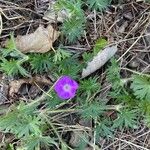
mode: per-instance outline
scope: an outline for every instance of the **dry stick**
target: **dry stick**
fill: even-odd
[[[4,4],[8,5],[6,4],[11,5],[20,6],[17,4],[12,2],[1,0],[0,1],[2,3],[6,3]]]
[[[146,148],[139,145],[133,143],[129,141],[123,140],[124,139],[114,138],[116,139],[126,143],[129,145],[131,145],[139,149],[144,150],[150,150]]]
[[[116,23],[120,21],[120,19],[119,19],[115,21],[110,27],[107,31],[106,33],[107,35],[112,28],[113,28]]]
[[[145,71],[139,72],[135,71],[128,68],[121,68],[121,70],[126,70],[135,74],[139,75],[143,75],[149,77],[150,77],[150,75],[148,74],[144,74],[143,72]],[[146,66],[146,68],[147,68],[147,67]]]
[[[91,131],[92,131],[90,127],[88,127],[80,125],[76,124],[78,125],[68,125],[61,123],[54,123],[54,125],[59,126],[61,127],[57,127],[60,129],[65,128],[70,128],[70,130],[76,130],[74,129],[78,130]]]
[[[150,132],[150,129],[149,131],[141,135],[140,135],[136,138],[130,141],[131,142],[133,142],[137,139],[147,134],[147,136]],[[127,145],[126,145],[122,147],[123,149],[127,147]],[[139,131],[139,133],[140,133],[140,132]]]
[[[64,143],[64,142],[60,136],[58,132],[52,122],[48,119],[47,118],[45,115],[41,116],[45,118],[45,119],[49,124],[53,130],[54,132],[57,136],[61,144],[64,144],[71,150],[73,150],[73,149]]]
[[[110,143],[110,144],[103,148],[101,149],[104,150],[108,150],[108,148],[109,148],[113,145],[119,141],[120,140],[117,140],[112,143]]]
[[[143,32],[142,32],[140,36],[138,38],[128,49],[117,61],[120,61],[132,48],[138,41],[142,36]]]
[[[84,36],[87,44],[90,49],[91,47],[87,38],[86,32],[84,30]],[[79,50],[79,49],[78,48],[78,50]]]
[[[19,6],[7,6],[7,9],[4,9],[5,10],[13,9],[13,10],[25,10],[26,11],[32,12],[32,13],[37,14],[38,16],[44,17],[40,14],[35,11],[34,11],[28,8],[20,7]],[[10,20],[11,18],[8,17]],[[23,17],[25,19],[25,18]],[[6,16],[7,17],[7,16]]]
[[[11,17],[11,18],[6,15],[3,11],[1,7],[0,9],[0,35],[1,35],[3,29],[3,25],[2,16],[1,15],[2,15],[8,20],[12,20],[16,19],[25,18],[23,16]]]
[[[145,72],[149,67],[150,69],[150,65],[147,66],[147,67],[142,70],[142,73]]]
[[[0,35],[1,35],[3,28],[3,23],[1,13],[0,11]]]
[[[128,33],[124,38],[125,39],[129,36],[132,31],[136,28],[142,19],[143,15],[142,15],[138,21],[134,26]],[[146,21],[146,20],[145,19],[145,21]]]
[[[141,35],[139,36],[126,39],[120,40],[116,42],[110,44],[107,46],[112,46],[116,44],[117,44],[131,40],[134,40],[140,38],[138,37],[143,38],[149,36],[150,36],[150,33],[147,34],[143,35]],[[93,46],[92,44],[91,46]]]
[[[96,15],[96,10],[94,8],[94,30],[97,37],[97,26],[96,23],[97,25],[96,20],[97,22]],[[95,35],[94,38],[96,38]]]
[[[0,13],[8,20],[13,20],[22,18],[26,19],[22,16],[10,17],[9,17],[5,14],[1,8],[0,9]]]
[[[142,34],[139,36],[126,39],[123,39],[113,43],[112,43],[107,46],[113,46],[111,45],[117,44],[131,40],[134,40],[140,38],[138,37],[143,38],[149,36],[150,36],[150,33],[143,35]],[[95,45],[90,45],[93,46]]]
[[[96,133],[97,135],[96,130],[94,130],[94,134],[93,145],[94,145],[93,150],[95,150],[96,140]],[[97,117],[94,119],[94,129],[96,129]]]
[[[143,35],[145,32],[147,28],[150,23],[150,22],[148,22],[145,28],[140,35],[136,40],[128,49],[117,61],[120,61],[132,48],[138,41]],[[150,17],[150,16],[149,15],[149,17]]]
[[[30,105],[31,105],[45,99],[47,96],[50,96],[48,93],[51,91],[57,82],[61,77],[53,84],[53,87],[52,85],[48,92],[43,91],[39,86],[35,83],[38,87],[39,88],[45,93],[39,98],[35,101],[30,103]],[[53,124],[48,120],[46,119],[48,118],[43,115],[44,119],[45,118],[50,125],[57,136],[59,140],[62,144],[65,144],[61,138],[59,134]],[[72,148],[67,145],[66,145],[70,150],[74,150]]]

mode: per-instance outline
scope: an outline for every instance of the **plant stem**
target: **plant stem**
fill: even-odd
[[[121,68],[122,70],[126,70],[138,75],[141,75],[146,76],[150,78],[150,75],[148,74],[146,74],[136,71],[126,68]]]
[[[83,110],[81,109],[60,109],[56,110],[43,110],[40,112],[44,112],[49,114],[58,113],[72,112],[80,112]],[[106,105],[108,106],[104,109],[107,110],[114,110],[118,111],[122,108],[125,107],[120,104],[117,105]]]
[[[60,142],[61,143],[65,145],[71,150],[74,150],[72,148],[65,144],[65,143],[62,139],[54,126],[48,118],[50,116],[46,116],[46,115],[41,113],[42,117],[48,122],[46,123],[50,123],[49,124],[53,130],[56,135],[57,135],[58,139]]]

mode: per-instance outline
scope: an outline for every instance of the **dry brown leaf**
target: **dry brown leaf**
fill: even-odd
[[[94,72],[100,68],[113,56],[114,56],[114,55],[117,51],[117,45],[113,45],[115,46],[107,47],[102,51],[101,51],[95,56],[91,62],[88,62],[87,67],[83,69],[82,74],[82,78],[83,78],[89,75]]]
[[[23,83],[25,83],[27,82],[23,79],[19,79],[21,80],[15,80],[10,82],[9,86],[10,86],[9,92],[9,96],[13,97],[14,94],[18,92],[19,89]]]
[[[56,1],[51,1],[48,9],[45,13],[43,19],[44,19],[50,22],[51,23],[55,23],[56,21],[59,22],[63,22],[66,18],[70,18],[68,17],[72,14],[70,13],[66,10],[64,9],[57,12],[58,11],[54,11],[56,10],[54,9]]]
[[[53,42],[59,37],[60,32],[55,30],[51,25],[48,25],[47,28],[44,28],[42,25],[38,27],[34,33],[29,34],[22,36],[17,36],[17,38],[15,39],[17,50],[18,48],[21,52],[26,53],[30,52],[30,53],[34,52],[35,53],[44,53],[50,50],[52,47]]]
[[[43,76],[36,76],[28,79],[24,79],[14,80],[10,82],[9,87],[9,96],[12,97],[13,97],[15,93],[16,95],[19,91],[22,85],[25,84],[25,83],[34,85],[34,83],[37,83],[39,85],[45,84],[46,85],[52,85],[52,82],[50,80]],[[36,89],[41,90],[39,89],[38,88],[35,84],[36,88]]]
[[[127,26],[128,28],[128,22],[126,21],[119,27],[118,32],[120,33],[124,33],[126,28]]]
[[[69,142],[70,145],[75,148],[76,147],[77,147],[80,145],[82,138],[81,138],[83,135],[87,138],[85,139],[89,139],[88,133],[87,133],[83,131],[82,131],[78,130],[80,131],[74,130],[76,131],[71,132],[71,136]]]

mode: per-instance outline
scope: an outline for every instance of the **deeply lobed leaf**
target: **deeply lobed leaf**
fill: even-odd
[[[134,94],[137,98],[138,98],[142,100],[143,99],[150,100],[150,78],[145,76],[140,75],[142,76],[136,75],[134,76],[133,77],[133,81],[131,85],[132,90],[133,88]]]
[[[106,8],[107,8],[108,4],[109,6],[112,0],[87,0],[88,5],[89,3],[90,8],[102,11],[103,10]]]

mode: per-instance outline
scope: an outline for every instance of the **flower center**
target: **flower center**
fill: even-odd
[[[65,91],[70,91],[71,87],[69,84],[65,84],[63,88]]]

